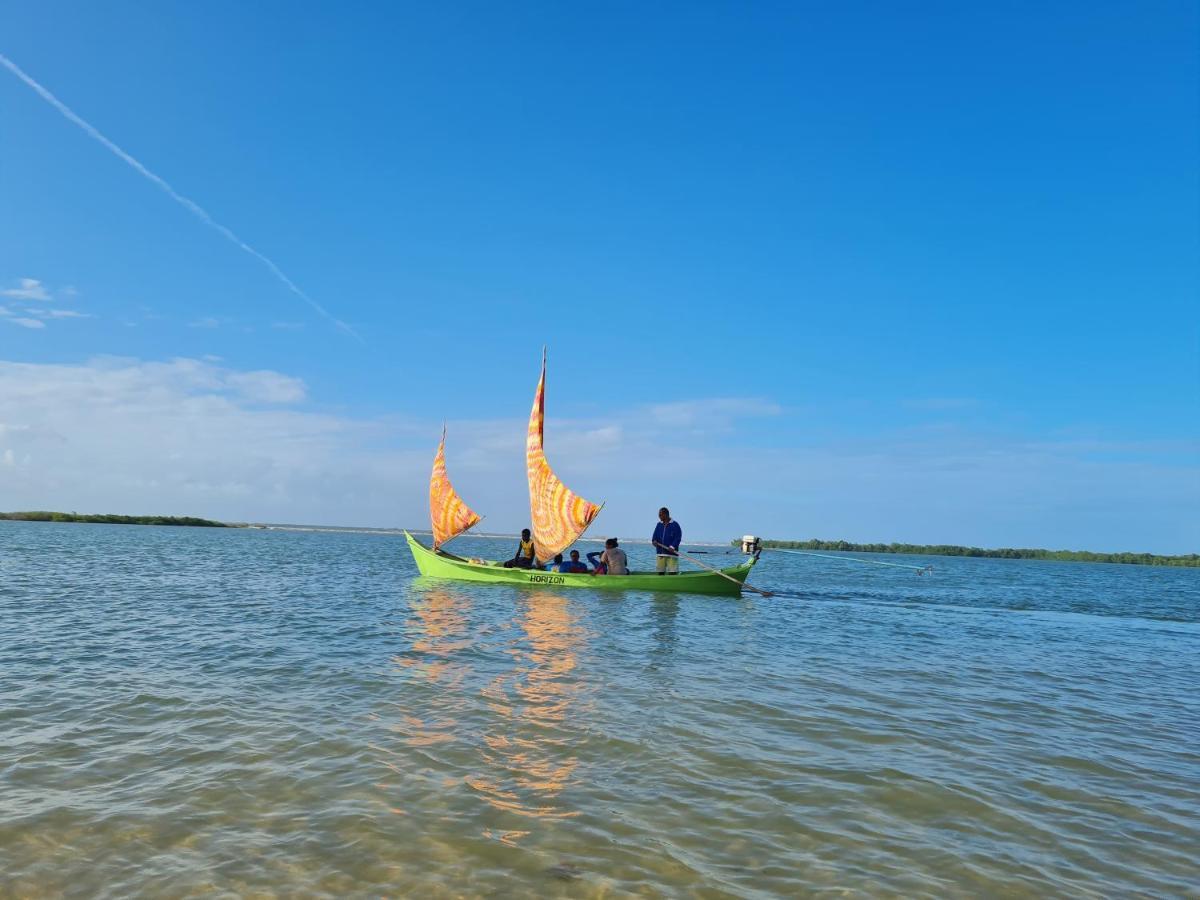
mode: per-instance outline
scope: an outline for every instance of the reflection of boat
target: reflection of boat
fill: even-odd
[[[430,507],[433,537],[432,549],[424,546],[406,531],[405,536],[419,571],[426,576],[480,582],[562,587],[588,587],[615,590],[643,590],[738,595],[758,554],[751,555],[744,563],[727,569],[687,572],[661,577],[651,572],[633,572],[625,576],[603,576],[503,567],[494,562],[465,559],[445,552],[442,546],[478,523],[480,517],[457,495],[449,479],[444,460],[445,431],[435,457],[430,486]],[[546,367],[545,353],[529,422],[526,452],[533,542],[539,567],[569,547],[585,532],[604,506],[591,503],[570,490],[554,473],[546,459],[543,446]]]
[[[581,815],[561,795],[577,781],[576,770],[579,765],[578,745],[586,740],[587,729],[579,726],[587,721],[586,708],[578,708],[587,686],[576,672],[577,657],[589,634],[572,616],[570,604],[562,595],[543,594],[534,602],[523,603],[518,621],[522,634],[509,650],[516,662],[512,671],[500,674],[481,692],[497,716],[484,734],[480,752],[486,769],[463,780],[495,809],[530,819],[562,819]],[[509,844],[529,834],[530,822],[512,821],[523,827],[492,835]]]
[[[685,572],[671,576],[660,576],[653,572],[633,572],[625,576],[595,576],[588,574],[571,574],[503,567],[495,562],[479,563],[427,548],[406,532],[408,544],[421,574],[430,577],[503,584],[514,584],[557,588],[578,587],[614,590],[637,590],[687,592],[710,594],[737,595],[755,561],[753,556],[741,565],[720,571],[737,582],[732,582],[722,575],[709,571]]]

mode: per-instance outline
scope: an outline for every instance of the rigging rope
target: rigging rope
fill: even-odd
[[[837,556],[806,551],[778,548],[763,548],[775,552],[792,553],[800,555],[807,555],[836,560],[857,562],[884,566],[897,567],[916,570],[919,575],[932,573],[933,565],[919,566],[893,563],[875,560],[855,558],[856,557]]]

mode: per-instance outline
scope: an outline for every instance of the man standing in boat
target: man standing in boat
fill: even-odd
[[[667,574],[674,575],[678,574],[678,553],[682,538],[682,530],[679,524],[671,519],[668,508],[664,507],[659,510],[659,522],[656,526],[652,538],[652,542],[656,549],[656,566],[657,574],[662,575]]]

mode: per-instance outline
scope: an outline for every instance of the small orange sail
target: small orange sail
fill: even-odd
[[[546,361],[544,350],[542,368],[529,421],[527,441],[527,467],[533,539],[538,562],[548,561],[574,543],[590,525],[602,508],[577,495],[564,485],[553,472],[544,455],[543,440],[545,399]]]
[[[444,458],[445,436],[445,426],[435,457],[430,483],[430,511],[435,550],[479,522],[482,518],[465,504],[455,491],[449,479]]]

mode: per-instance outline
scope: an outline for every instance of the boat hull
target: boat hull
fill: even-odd
[[[556,588],[587,588],[605,590],[635,590],[724,595],[737,595],[756,560],[752,558],[742,565],[721,570],[728,578],[714,572],[682,572],[678,575],[660,576],[652,572],[634,572],[624,576],[594,576],[589,574],[559,573],[533,569],[504,568],[496,564],[481,564],[455,558],[430,550],[405,531],[405,537],[418,569],[423,576],[473,582]]]

